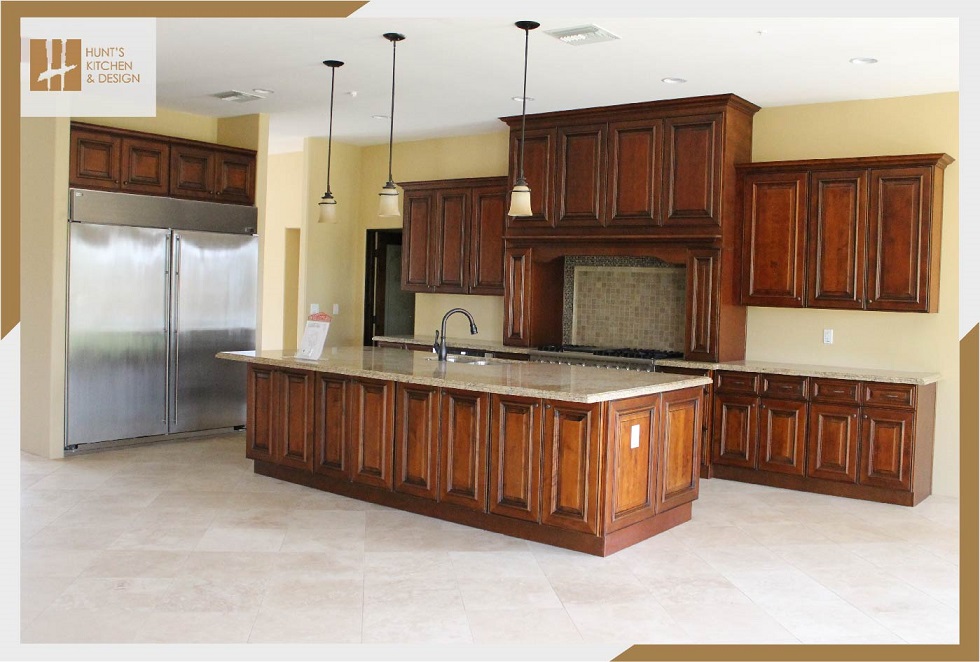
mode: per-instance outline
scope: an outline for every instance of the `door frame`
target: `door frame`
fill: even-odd
[[[373,336],[378,335],[374,330],[379,327],[384,328],[383,288],[381,292],[380,308],[378,304],[378,284],[386,282],[385,275],[386,262],[378,258],[384,255],[387,245],[403,245],[403,232],[401,228],[395,229],[367,229],[366,234],[365,273],[364,308],[363,313],[363,346],[373,346]],[[376,308],[380,312],[375,314]]]

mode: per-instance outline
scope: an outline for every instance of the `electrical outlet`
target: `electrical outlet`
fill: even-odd
[[[824,329],[823,334],[823,344],[833,344],[833,337],[834,333],[833,329]]]
[[[639,448],[640,442],[640,424],[635,424],[631,426],[630,433],[630,448],[633,449]]]
[[[310,315],[315,314],[319,312],[320,310],[319,304],[315,303],[311,303],[313,304],[310,304]]]
[[[334,303],[332,307],[332,314],[337,315],[335,314],[339,314],[340,310],[340,308],[338,303]]]

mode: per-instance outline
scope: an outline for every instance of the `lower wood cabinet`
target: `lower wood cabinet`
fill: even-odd
[[[344,377],[327,373],[316,373],[314,412],[315,429],[314,433],[315,457],[313,473],[348,480],[351,476],[351,470],[349,442],[348,379]]]
[[[247,398],[249,403],[246,430],[246,458],[267,461],[294,468],[312,470],[313,464],[313,407],[314,381],[312,372],[306,371],[277,369],[271,370],[250,365],[247,375]]]
[[[491,406],[490,449],[490,471],[489,512],[535,522],[540,521],[540,475],[542,435],[541,418],[542,401],[532,398],[492,394],[490,398]]]
[[[758,443],[758,398],[751,396],[716,393],[715,398],[714,427],[715,435],[712,458],[713,464],[750,468],[756,468],[756,458]]]
[[[435,501],[438,494],[438,483],[440,412],[440,388],[432,386],[396,383],[394,459],[394,490]]]
[[[915,424],[915,412],[880,408],[865,407],[862,415],[861,426],[861,449],[860,468],[858,479],[861,484],[903,490],[912,489],[912,478],[913,444]]]
[[[544,481],[542,523],[595,534],[599,529],[599,471],[601,436],[601,406],[597,404],[583,404],[564,402],[547,402],[544,408],[544,438],[543,459],[544,475],[549,478]]]
[[[659,493],[657,465],[659,448],[657,443],[660,427],[660,394],[610,402],[608,411],[605,479],[606,483],[605,528],[607,532],[615,531],[639,522],[655,514],[657,497]]]
[[[669,391],[661,395],[662,417],[662,430],[659,441],[660,465],[656,509],[660,512],[694,500],[698,497],[700,467],[699,462],[702,425],[702,397],[696,390],[688,389],[683,391]]]
[[[807,403],[797,401],[763,399],[759,406],[760,410],[758,462],[759,469],[803,476],[805,469],[806,427],[807,421]]]
[[[348,386],[348,408],[350,443],[351,479],[356,483],[392,489],[394,389],[394,383],[389,381],[355,377],[350,379]]]
[[[810,429],[808,445],[808,458],[807,475],[814,478],[852,483],[856,482],[857,470],[858,428],[860,416],[859,406],[832,404],[812,404],[810,411]]]
[[[275,384],[278,379],[279,370],[255,365],[248,365],[247,377],[246,457],[250,459],[271,462],[276,460],[275,450],[278,434],[276,427],[279,405],[278,393]]]
[[[489,394],[452,389],[443,389],[440,405],[440,429],[441,455],[439,483],[439,500],[448,503],[481,512],[487,512],[487,479]]]

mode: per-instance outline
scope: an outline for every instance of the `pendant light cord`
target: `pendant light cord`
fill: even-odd
[[[393,184],[392,167],[393,145],[393,122],[395,98],[395,74],[396,54],[397,40],[392,40],[393,49],[392,72],[391,97],[390,122],[389,145],[389,175],[388,182]]]
[[[328,157],[327,180],[327,195],[331,194],[330,182],[331,176],[331,170],[332,134],[333,111],[334,103],[334,87],[336,68],[332,67],[330,95],[329,128],[328,133]]]
[[[525,27],[524,79],[523,77],[522,106],[521,140],[519,150],[519,172],[518,183],[525,183],[524,172],[524,153],[525,131],[526,120],[527,88],[528,45],[529,43],[529,30]]]

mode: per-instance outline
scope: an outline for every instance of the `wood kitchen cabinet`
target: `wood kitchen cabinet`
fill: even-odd
[[[434,500],[438,497],[440,416],[440,388],[431,386],[398,383],[395,387],[394,491]]]
[[[351,479],[356,483],[389,489],[393,488],[392,462],[393,458],[394,412],[394,384],[390,381],[356,377],[350,379],[348,385],[349,454],[351,465]]]
[[[857,477],[858,428],[860,416],[860,408],[855,405],[827,404],[813,404],[810,408],[810,430],[808,444],[808,458],[807,473],[809,477],[855,484]]]
[[[481,512],[487,512],[487,476],[489,417],[489,394],[455,389],[443,389],[440,407],[440,419],[441,469],[439,485],[439,501]]]
[[[531,216],[523,217],[506,216],[506,231],[537,231],[554,227],[554,180],[557,168],[557,128],[550,126],[544,128],[526,130],[523,143],[524,165],[524,176],[531,193]],[[519,172],[520,132],[512,126],[510,138],[510,163],[507,188],[508,192],[515,186]],[[507,208],[511,197],[507,194]]]
[[[542,430],[541,425],[542,401],[532,398],[492,394],[490,398],[491,414],[490,432],[489,485],[489,512],[534,522],[540,521],[541,463]]]
[[[609,123],[607,135],[608,143],[607,197],[606,224],[611,227],[624,226],[655,227],[661,224],[662,212],[661,207],[663,180],[662,176],[664,123],[661,119],[613,121]]]
[[[604,219],[606,124],[559,127],[557,131],[556,185],[557,201],[556,227],[602,227]]]
[[[503,240],[506,197],[505,179],[501,177],[400,183],[405,191],[403,222],[402,288],[408,291],[499,295],[503,293]]]
[[[606,531],[615,531],[631,526],[656,513],[661,477],[657,470],[660,448],[658,441],[660,434],[660,394],[656,394],[612,402],[609,405],[606,436],[607,442],[605,465],[606,499],[604,515]]]
[[[277,385],[279,370],[250,364],[247,371],[246,397],[247,401],[246,440],[246,458],[274,463],[277,459],[276,450],[278,434],[277,423],[279,404]]]
[[[543,473],[551,478],[543,491],[542,524],[597,534],[599,530],[599,500],[602,417],[600,404],[588,404],[548,401],[544,407]]]
[[[314,374],[308,371],[285,369],[271,370],[258,366],[250,365],[247,374],[247,400],[249,404],[246,426],[246,457],[255,460],[262,460],[298,469],[312,470],[313,465],[314,407]]]
[[[153,134],[73,122],[71,126],[69,183],[72,187],[205,200],[217,202],[252,205],[254,201],[256,155],[254,151]]]
[[[943,170],[953,160],[946,154],[847,158],[748,164],[739,167],[743,225],[741,302],[748,305],[831,308],[905,312],[937,312],[938,304],[943,182]]]
[[[316,373],[314,416],[315,425],[314,434],[315,459],[313,469],[313,473],[345,480],[351,480],[348,397],[348,380],[344,377],[327,373]]]
[[[665,152],[663,164],[663,223],[665,227],[714,226],[721,229],[722,189],[723,118],[722,113],[704,115],[669,117],[665,119]]]
[[[661,395],[662,423],[659,442],[660,472],[656,502],[656,512],[661,512],[696,499],[698,495],[700,467],[700,447],[702,427],[702,396],[695,390],[666,392]]]
[[[696,249],[689,252],[687,262],[685,341],[685,358],[689,360],[713,361],[717,359],[719,336],[719,317],[717,309],[719,305],[721,278],[721,251],[714,249]]]

